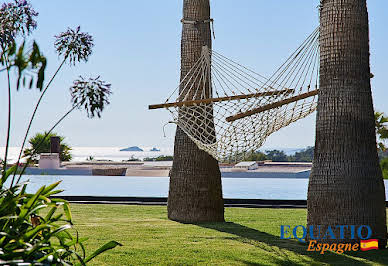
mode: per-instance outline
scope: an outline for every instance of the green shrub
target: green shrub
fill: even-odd
[[[314,147],[307,147],[307,148],[295,153],[294,155],[288,156],[288,161],[293,162],[312,162],[313,160],[314,151]]]
[[[173,161],[173,156],[168,156],[160,155],[162,156],[154,157],[146,157],[142,160],[145,161]]]
[[[85,238],[80,238],[77,231],[72,228],[72,218],[69,203],[65,200],[51,197],[63,191],[56,189],[60,182],[47,186],[43,186],[34,194],[26,193],[27,183],[20,183],[8,189],[3,185],[16,169],[16,165],[8,170],[2,175],[0,183],[0,211],[1,215],[0,224],[0,256],[2,264],[19,264],[23,263],[36,264],[41,263],[44,265],[83,265],[104,251],[111,249],[121,244],[112,240],[88,256],[86,255],[84,246]]]
[[[24,151],[24,156],[27,157],[31,157],[31,160],[35,162],[36,163],[40,153],[49,153],[51,149],[50,146],[50,141],[51,137],[59,136],[55,133],[51,133],[45,132],[43,133],[38,133],[29,139],[28,143],[29,142],[31,146],[31,148],[26,148]],[[65,143],[64,142],[64,137],[60,136],[59,135],[60,141],[60,160],[63,161],[69,161],[73,158],[71,154],[70,155],[71,147]]]
[[[268,160],[267,156],[263,153],[259,151],[255,151],[257,152],[254,152],[246,156],[245,156],[243,160],[246,161],[261,161]]]
[[[275,162],[284,162],[288,161],[288,157],[287,156],[283,151],[277,150],[267,150],[265,151],[266,157],[270,160],[271,160]]]
[[[388,119],[383,112],[375,112],[375,126],[377,138],[377,146],[379,153],[383,153],[387,151],[386,142],[388,139]]]
[[[388,158],[384,158],[380,160],[380,164],[382,171],[384,179],[388,179]]]
[[[140,161],[140,159],[136,158],[132,155],[128,160],[122,160],[125,162],[133,162]]]

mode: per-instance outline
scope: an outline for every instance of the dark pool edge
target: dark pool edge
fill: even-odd
[[[87,204],[113,204],[136,205],[167,206],[167,197],[119,197],[97,196],[58,196],[57,198],[64,199],[72,203]],[[255,208],[306,208],[307,204],[307,200],[275,200],[253,199],[224,199],[224,203],[225,207],[232,207]]]
[[[68,201],[72,203],[87,204],[111,204],[134,205],[167,206],[167,197],[120,197],[98,196],[58,196],[55,198],[60,198]],[[227,207],[254,208],[307,208],[307,200],[287,200],[253,199],[224,199],[224,206]],[[388,201],[386,201],[386,205],[388,208]]]

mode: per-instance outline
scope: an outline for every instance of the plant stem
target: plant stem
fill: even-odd
[[[11,123],[11,91],[10,78],[9,71],[8,58],[5,57],[4,53],[2,53],[3,61],[5,62],[7,70],[7,74],[8,92],[8,115],[7,132],[6,143],[4,159],[3,166],[3,174],[6,170],[7,166],[8,154],[10,137]],[[4,51],[4,47],[2,47],[3,52]]]
[[[43,98],[49,87],[60,70],[66,61],[67,57],[65,57],[48,83],[45,88],[42,92],[36,104],[32,115],[30,119],[22,144],[19,154],[17,162],[17,168],[12,178],[11,185],[12,186],[14,182],[15,177],[18,169],[19,169],[19,165],[20,161],[27,139],[32,123],[34,119],[39,106]]]
[[[43,139],[41,141],[37,146],[37,148],[33,151],[31,155],[28,159],[23,168],[16,182],[16,184],[18,184],[24,172],[31,161],[31,158],[35,155],[37,150],[38,150],[45,140],[50,133],[66,118],[70,113],[76,109],[79,105],[75,105],[77,106],[74,106],[59,119],[51,128],[45,135]],[[11,186],[13,185],[13,181],[15,180],[12,180]],[[15,177],[16,173],[16,171],[14,174]]]

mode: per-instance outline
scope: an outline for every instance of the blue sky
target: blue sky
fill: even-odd
[[[95,43],[94,51],[88,63],[81,63],[74,67],[67,66],[56,79],[39,111],[37,119],[32,129],[33,133],[49,128],[70,106],[70,98],[68,89],[74,79],[81,75],[87,77],[101,75],[102,79],[111,83],[114,93],[111,99],[111,105],[105,110],[102,119],[91,120],[76,110],[56,131],[66,137],[68,143],[74,146],[172,146],[175,130],[173,126],[166,126],[166,139],[163,135],[162,126],[170,120],[169,112],[162,110],[148,111],[147,105],[164,101],[168,94],[178,85],[179,79],[180,45],[182,6],[182,0],[161,0],[138,1],[116,0],[112,1],[100,0],[69,0],[63,1],[41,0],[32,0],[33,7],[39,12],[38,27],[32,36],[40,45],[41,49],[48,58],[48,68],[46,74],[49,78],[60,62],[53,48],[54,36],[69,27],[80,25],[82,30],[94,35]],[[318,1],[295,0],[291,1],[281,0],[212,0],[211,5],[216,37],[212,49],[268,77],[298,46],[318,25]],[[384,0],[368,0],[370,20],[371,67],[375,77],[372,82],[375,109],[388,114],[388,76],[388,37],[386,29],[388,22],[388,1]],[[309,117],[281,130],[269,137],[264,147],[303,147],[314,144],[315,132],[315,113]],[[18,92],[14,91],[14,124],[11,144],[16,147],[20,144],[31,110],[39,95],[37,90],[22,89]],[[6,125],[6,95],[4,77],[0,77],[3,86],[0,92],[0,125]],[[0,141],[0,146],[4,146],[4,126],[1,126]]]

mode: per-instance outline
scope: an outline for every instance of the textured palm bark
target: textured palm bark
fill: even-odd
[[[373,106],[370,81],[368,15],[367,11],[366,0],[323,0],[321,4],[320,21],[321,25],[320,32],[321,65],[320,70],[320,85],[317,115],[315,152],[313,166],[309,182],[308,193],[308,225],[322,225],[321,232],[325,232],[326,226],[347,225],[368,225],[372,228],[373,234],[370,238],[377,238],[381,247],[386,245],[387,239],[385,197],[385,190],[377,154]],[[350,230],[345,230],[345,240],[338,239],[339,233],[339,227],[336,231],[337,240],[328,239],[327,242],[357,242],[359,239],[351,240]],[[319,231],[314,230],[315,238]]]
[[[177,126],[174,149],[174,160],[172,169],[170,173],[170,181],[168,203],[168,218],[176,221],[193,223],[198,222],[220,222],[224,221],[224,206],[222,196],[221,176],[218,163],[214,158],[207,153],[199,149],[181,129]],[[211,50],[211,38],[210,23],[199,23],[195,25],[187,23],[183,23],[181,47],[181,81],[201,56],[202,46],[207,45]],[[210,9],[209,0],[184,0],[183,5],[183,19],[189,21],[203,21],[210,19]],[[188,119],[197,126],[201,127],[205,126],[196,118],[194,111],[192,116],[181,117],[178,119]],[[209,124],[207,130],[210,134],[214,134],[214,124]],[[205,89],[206,95],[211,96],[211,88],[208,84]]]

